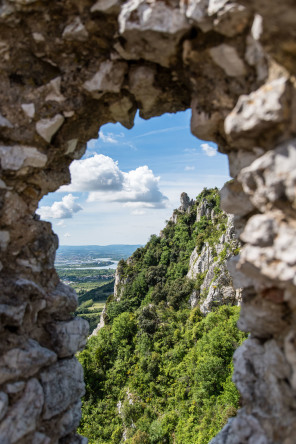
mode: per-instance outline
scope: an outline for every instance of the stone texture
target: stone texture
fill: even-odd
[[[0,420],[2,420],[5,416],[7,412],[8,408],[8,397],[6,393],[4,392],[0,392]]]
[[[14,348],[4,353],[0,359],[0,384],[20,377],[28,377],[34,375],[41,367],[52,364],[56,359],[56,354],[52,351],[40,346],[37,342],[32,339],[28,339],[21,347]]]
[[[225,118],[225,132],[233,138],[237,138],[243,135],[247,136],[250,131],[253,137],[257,134],[270,128],[274,125],[282,122],[286,119],[287,113],[286,111],[288,95],[287,80],[285,77],[280,77],[264,85],[256,91],[248,95],[241,96],[232,112]]]
[[[44,167],[47,161],[47,157],[45,154],[41,153],[34,147],[22,146],[15,145],[13,146],[0,146],[0,155],[1,165],[3,169],[11,170],[15,171],[19,170],[23,167]]]
[[[144,118],[192,108],[191,132],[203,140],[217,141],[220,151],[228,155],[230,174],[236,180],[222,191],[224,208],[236,215],[216,250],[239,235],[244,243],[240,256],[230,262],[234,289],[242,287],[242,306],[239,326],[250,333],[250,339],[237,354],[235,380],[242,393],[242,408],[215,440],[220,444],[293,444],[296,436],[295,328],[296,298],[295,168],[296,106],[295,80],[296,64],[296,16],[294,0],[242,0],[238,3],[224,0],[155,1],[151,0],[99,0],[95,2],[39,2],[35,0],[3,1],[0,8],[1,41],[0,46],[0,139],[1,176],[0,181],[0,261],[1,381],[1,392],[9,396],[9,407],[0,425],[1,443],[38,444],[70,444],[86,442],[74,432],[78,420],[79,398],[83,392],[81,372],[72,359],[56,358],[55,349],[64,356],[71,356],[83,342],[84,329],[72,320],[77,301],[76,293],[60,282],[54,268],[54,258],[58,243],[50,224],[36,218],[35,211],[42,196],[70,182],[69,163],[83,155],[87,141],[97,136],[100,127],[106,123],[119,121],[130,129],[137,107]],[[202,254],[209,263],[207,283],[214,279],[209,246],[205,246]],[[44,380],[47,419],[42,418],[42,395],[38,381],[40,374]],[[199,208],[199,214],[214,219],[213,210],[205,205]],[[118,276],[117,299],[124,279]],[[47,431],[39,429],[46,422],[51,422]],[[199,260],[196,250],[191,269]],[[192,299],[193,305],[201,295],[197,294]],[[216,297],[213,284],[211,294]]]
[[[36,130],[39,135],[47,142],[50,143],[52,138],[54,135],[59,129],[63,123],[64,121],[64,117],[60,114],[58,114],[53,117],[39,120],[36,124]]]
[[[76,358],[60,360],[52,366],[48,368],[41,373],[41,382],[44,392],[44,411],[43,415],[44,419],[50,419],[64,411],[80,397],[84,395],[84,390],[83,373],[82,368]]]
[[[0,426],[0,436],[1,442],[14,444],[29,433],[35,430],[38,418],[42,410],[44,399],[43,391],[41,386],[37,379],[30,379],[27,384],[24,394],[20,400],[9,409],[7,414]]]
[[[88,33],[80,18],[81,17],[76,17],[71,23],[67,25],[63,32],[62,37],[66,40],[75,41],[86,41],[88,38]]]
[[[210,54],[214,61],[218,66],[224,70],[227,75],[232,77],[243,76],[246,72],[243,61],[240,58],[235,48],[229,45],[225,44],[221,44],[220,46],[214,47],[210,49]]]
[[[100,98],[104,93],[109,92],[119,93],[123,82],[124,76],[127,70],[127,66],[124,62],[119,62],[105,61],[100,65],[100,69],[96,72],[92,78],[86,81],[83,85],[84,89],[90,93],[94,98]]]
[[[89,326],[87,321],[79,317],[77,317],[70,321],[66,322],[60,322],[49,324],[47,328],[53,338],[53,348],[60,358],[68,357],[73,356],[76,352],[81,350],[84,348],[89,329]]]

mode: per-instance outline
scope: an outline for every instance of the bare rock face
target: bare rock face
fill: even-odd
[[[296,303],[295,147],[296,127],[295,57],[296,17],[294,0],[241,0],[237,2],[222,0],[157,1],[153,0],[108,0],[69,2],[42,2],[34,0],[3,0],[0,7],[0,160],[1,164],[0,193],[1,212],[0,221],[0,348],[0,440],[4,443],[33,444],[85,443],[85,439],[74,433],[79,417],[79,399],[83,393],[82,372],[72,355],[84,345],[87,327],[71,317],[78,301],[75,293],[60,282],[54,268],[54,258],[58,243],[49,223],[39,220],[34,214],[42,196],[70,182],[69,164],[83,155],[86,142],[97,135],[101,124],[118,121],[130,129],[137,109],[144,118],[192,108],[191,132],[200,138],[217,142],[220,151],[227,154],[233,181],[225,186],[222,193],[222,208],[233,215],[233,229],[243,242],[241,253],[230,266],[234,288],[243,287],[240,327],[251,333],[248,342],[236,353],[234,378],[242,394],[242,408],[237,417],[232,419],[214,442],[231,444],[292,444],[295,440],[296,354],[295,325]],[[197,217],[211,217],[211,209],[205,206]],[[217,290],[213,284],[211,300],[215,300]],[[234,297],[229,289],[223,298]]]
[[[228,215],[226,230],[215,245],[211,246],[206,241],[200,252],[196,246],[191,255],[187,276],[189,280],[203,279],[199,289],[194,290],[190,298],[189,302],[192,308],[198,304],[202,313],[207,314],[215,307],[222,305],[239,305],[241,302],[241,287],[235,287],[228,269],[227,264],[229,259],[235,257],[234,253],[241,245],[234,233],[233,217]],[[199,221],[201,217],[212,218],[211,206],[205,197],[197,208],[197,220]]]

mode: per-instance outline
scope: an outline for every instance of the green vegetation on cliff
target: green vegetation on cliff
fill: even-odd
[[[166,443],[191,444],[206,444],[236,412],[239,402],[238,392],[231,381],[233,353],[246,336],[236,328],[239,311],[239,307],[221,306],[205,317],[197,306],[191,309],[188,301],[193,290],[198,291],[207,273],[199,273],[194,281],[187,278],[190,256],[195,247],[201,251],[206,242],[212,249],[226,230],[227,217],[219,208],[219,196],[216,189],[203,191],[189,207],[175,211],[173,220],[169,221],[160,236],[153,235],[145,247],[137,249],[130,259],[118,262],[116,294],[108,298],[105,319],[106,324],[97,335],[90,339],[85,350],[78,357],[84,368],[86,384],[86,395],[83,402],[83,415],[79,433],[88,437],[91,444],[107,443],[150,444]],[[211,218],[202,214],[196,222],[196,213],[205,200],[211,211]],[[218,264],[221,259],[213,253],[214,258]]]

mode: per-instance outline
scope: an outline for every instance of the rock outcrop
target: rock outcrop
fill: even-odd
[[[69,164],[83,155],[88,140],[97,136],[100,126],[108,122],[120,122],[130,129],[137,109],[144,118],[192,108],[191,131],[201,139],[217,142],[220,151],[228,155],[230,172],[234,180],[222,191],[222,208],[235,215],[234,225],[244,244],[240,256],[234,264],[232,279],[243,289],[240,328],[251,333],[247,344],[237,352],[234,377],[242,396],[242,409],[218,438],[220,443],[291,443],[295,440],[296,352],[295,313],[296,309],[295,190],[296,151],[295,90],[295,5],[293,0],[274,1],[240,0],[236,3],[225,0],[185,1],[108,0],[46,3],[35,0],[3,0],[0,7],[0,90],[1,170],[0,191],[1,213],[0,242],[1,298],[0,305],[2,370],[0,428],[5,443],[83,443],[83,439],[74,433],[79,418],[79,398],[83,392],[81,377],[73,356],[76,347],[83,346],[86,329],[82,321],[73,324],[72,314],[77,304],[75,293],[60,283],[54,268],[54,258],[58,243],[49,223],[40,220],[35,214],[40,198],[70,181]],[[72,397],[61,403],[53,417],[47,417],[53,403],[59,404],[65,386],[73,389]],[[30,424],[22,412],[30,412]]]
[[[201,249],[198,246],[194,249],[190,258],[189,269],[187,275],[189,279],[194,281],[198,280],[198,287],[193,292],[189,301],[192,308],[199,304],[201,312],[205,314],[209,313],[215,306],[224,305],[238,305],[241,301],[241,288],[235,289],[231,276],[227,267],[228,260],[238,254],[240,249],[241,245],[236,236],[233,221],[233,216],[225,214],[226,218],[226,225],[225,230],[217,241],[211,243],[205,242]],[[197,207],[197,221],[199,222],[202,218],[211,220],[215,224],[219,225],[216,219],[212,206],[205,197]]]

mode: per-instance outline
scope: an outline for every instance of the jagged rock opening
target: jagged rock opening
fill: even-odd
[[[283,0],[279,6],[275,1],[230,2],[226,0],[155,1],[133,0],[125,2],[109,0],[46,3],[34,0],[4,0],[0,7],[1,96],[0,115],[1,139],[0,153],[1,165],[1,299],[0,434],[2,443],[76,443],[84,441],[74,433],[79,421],[79,399],[83,392],[82,373],[73,355],[85,342],[86,324],[71,318],[76,306],[76,295],[60,282],[54,268],[54,257],[58,242],[49,225],[34,216],[39,201],[43,195],[69,182],[69,163],[83,155],[86,141],[96,136],[100,126],[108,122],[119,122],[130,128],[137,108],[145,118],[192,107],[191,133],[202,139],[218,142],[220,151],[228,154],[232,182],[222,190],[222,208],[233,215],[236,229],[245,244],[237,263],[233,263],[233,278],[239,288],[244,286],[240,328],[252,334],[235,355],[235,381],[241,393],[243,406],[239,414],[216,439],[215,443],[293,443],[295,439],[296,384],[295,277],[295,168],[296,164],[295,131],[295,9],[292,0]]]

